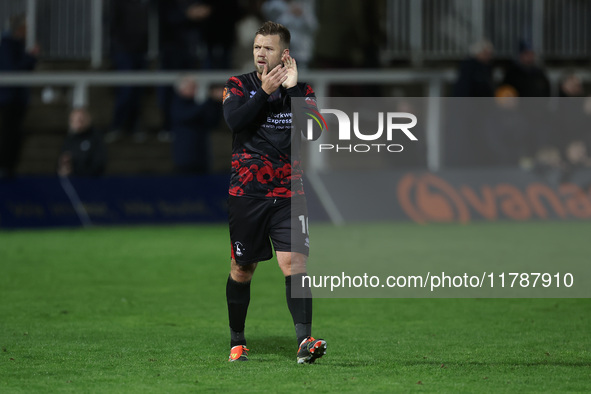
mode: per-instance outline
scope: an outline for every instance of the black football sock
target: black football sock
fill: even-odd
[[[246,345],[246,341],[244,335],[245,322],[250,299],[250,281],[243,283],[235,281],[229,275],[226,288],[226,294],[231,335],[231,347],[239,345]]]
[[[237,332],[230,329],[231,333],[231,347],[233,347],[239,345],[246,345],[245,334],[244,336],[244,331]]]
[[[296,274],[289,276],[285,276],[286,296],[288,307],[291,313],[295,328],[298,342],[298,345],[311,334],[312,312],[312,298],[311,289],[307,283],[304,287],[302,284],[302,278],[307,274]]]

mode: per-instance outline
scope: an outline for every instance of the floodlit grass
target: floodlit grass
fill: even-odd
[[[314,334],[328,340],[328,354],[314,365],[295,364],[296,339],[285,299],[282,275],[274,262],[261,263],[253,281],[251,305],[247,322],[247,336],[251,362],[228,364],[229,336],[225,298],[229,245],[227,226],[207,226],[115,228],[67,230],[0,232],[0,393],[61,392],[199,392],[203,391],[294,392],[309,389],[318,392],[390,392],[394,391],[465,392],[567,391],[590,392],[591,386],[591,299],[315,299]],[[471,226],[522,240],[504,245],[502,253],[524,253],[543,237],[579,249],[577,256],[591,249],[587,243],[575,242],[562,223],[496,224],[425,226],[398,223],[400,237],[392,241],[406,246],[399,253],[419,253],[411,244],[421,241],[421,258],[440,258],[442,242],[456,237],[477,248],[485,257],[498,252],[498,238],[483,239]],[[464,245],[446,243],[445,255],[465,256]],[[317,224],[312,231],[315,246],[331,229]],[[591,234],[591,223],[576,223],[576,236]],[[529,242],[527,236],[530,229],[535,235]],[[339,229],[340,237],[346,237],[346,230]]]

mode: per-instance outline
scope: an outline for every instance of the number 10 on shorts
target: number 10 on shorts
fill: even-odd
[[[309,234],[308,229],[309,229],[308,224],[308,218],[304,215],[299,215],[298,219],[300,220],[302,228],[302,233],[305,234]]]

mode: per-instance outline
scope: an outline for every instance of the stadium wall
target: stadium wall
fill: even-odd
[[[413,221],[420,224],[442,222],[468,223],[474,221],[493,221],[502,220],[515,221],[538,220],[587,220],[591,218],[591,170],[582,170],[572,174],[568,180],[561,178],[562,174],[550,173],[543,174],[511,168],[503,169],[444,170],[436,173],[424,171],[352,171],[330,172],[319,174],[322,184],[328,195],[324,197],[324,201],[330,201],[344,222],[371,221]]]
[[[326,212],[337,210],[344,222],[375,221],[413,221],[420,224],[443,222],[468,223],[474,221],[591,220],[591,170],[580,170],[565,181],[551,176],[513,169],[474,169],[470,170],[446,170],[435,173],[426,171],[331,171],[317,174],[323,186],[321,191],[314,189],[310,183],[306,185],[311,220],[326,221],[331,217]],[[208,175],[206,176],[117,177],[97,178],[24,177],[0,182],[0,229],[72,226],[226,222],[226,211],[228,175]]]
[[[228,176],[212,175],[210,176],[176,177],[117,177],[95,178],[23,177],[12,180],[0,182],[0,229],[71,226],[148,224],[169,223],[202,223],[219,222],[226,219],[226,205]]]

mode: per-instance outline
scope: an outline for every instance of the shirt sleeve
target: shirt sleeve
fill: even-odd
[[[269,95],[260,87],[252,97],[248,97],[241,81],[237,77],[233,77],[226,83],[223,94],[223,107],[224,117],[230,129],[235,133],[239,133],[245,130],[256,118],[260,111],[264,109],[265,104]]]
[[[315,93],[310,85],[307,84],[297,85],[287,90],[289,97],[299,99],[291,102],[295,102],[299,105],[292,105],[292,114],[294,123],[296,128],[300,129],[305,138],[309,140],[316,140],[320,137],[325,126],[324,120],[318,109]],[[310,124],[312,125],[312,133],[307,129]],[[312,122],[308,122],[308,120],[312,120]]]

